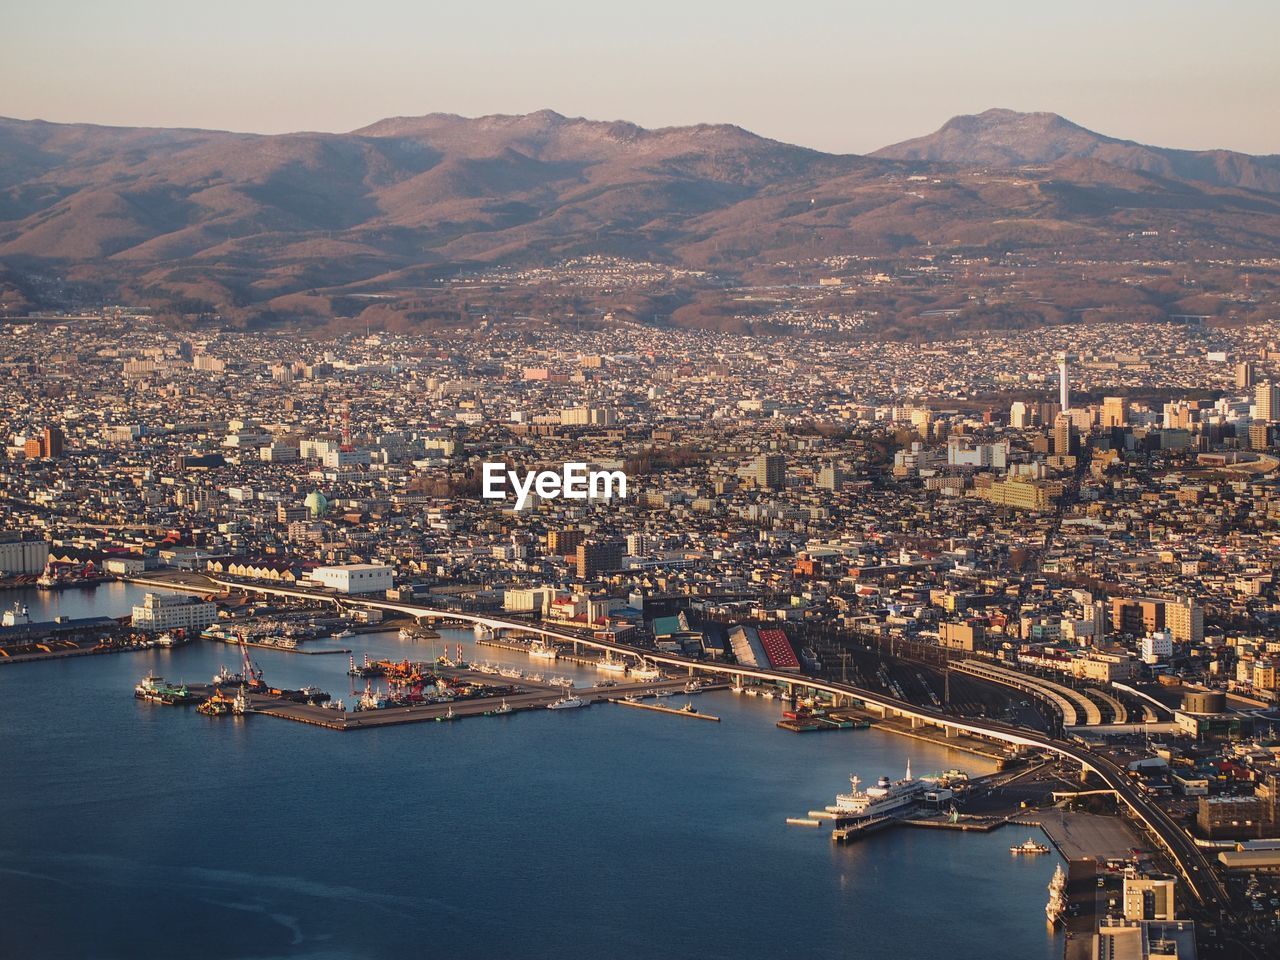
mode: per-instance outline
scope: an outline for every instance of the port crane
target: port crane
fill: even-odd
[[[250,689],[257,689],[265,686],[262,669],[251,660],[247,646],[242,633],[237,632],[237,638],[242,658],[242,677]]]

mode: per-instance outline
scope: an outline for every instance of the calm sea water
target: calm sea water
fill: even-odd
[[[135,701],[131,687],[147,670],[199,683],[237,658],[232,648],[201,643],[186,648],[0,667],[0,957],[231,958],[585,957],[742,958],[789,956],[891,960],[937,955],[957,960],[1057,960],[1062,944],[1044,928],[1043,909],[1053,858],[1011,858],[1006,849],[1023,834],[965,835],[901,829],[835,848],[825,831],[785,826],[785,819],[829,803],[851,773],[900,775],[909,754],[916,773],[959,767],[976,774],[990,769],[983,760],[873,731],[798,735],[774,728],[779,704],[725,693],[702,695],[698,706],[724,719],[713,724],[607,706],[340,733],[266,717],[216,719]],[[316,684],[350,701],[346,657],[254,651],[270,682]],[[65,615],[122,614],[144,591],[114,584],[91,593],[30,594],[33,618],[54,602]],[[374,655],[430,657],[433,645],[380,634],[330,642]],[[455,633],[471,656],[547,671],[522,656],[474,646],[469,633]],[[596,673],[558,665],[553,670],[593,681]]]

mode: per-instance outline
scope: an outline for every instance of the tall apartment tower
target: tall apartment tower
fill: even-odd
[[[774,490],[782,490],[785,486],[785,457],[780,454],[762,454],[755,460],[754,475],[757,486]]]
[[[1237,389],[1245,390],[1254,388],[1255,382],[1255,368],[1252,361],[1244,361],[1237,364],[1235,370],[1235,381]]]
[[[1060,384],[1060,407],[1063,412],[1070,411],[1069,369],[1068,367],[1069,355],[1065,353],[1058,354],[1058,360]]]
[[[1188,596],[1165,604],[1165,626],[1170,632],[1175,641],[1197,643],[1204,640],[1204,613],[1202,608],[1195,605]]]
[[[1059,414],[1054,420],[1053,443],[1053,452],[1055,456],[1066,456],[1071,455],[1074,436],[1074,427],[1072,419],[1069,413],[1064,412]]]
[[[47,426],[44,431],[43,438],[44,456],[51,458],[57,458],[62,456],[64,448],[64,433],[58,426]]]
[[[1255,393],[1255,418],[1264,421],[1272,421],[1280,419],[1280,387],[1269,380],[1256,384]]]
[[[547,553],[553,556],[567,556],[575,554],[579,547],[586,538],[585,530],[574,528],[556,529],[547,532]]]
[[[601,574],[622,569],[625,545],[622,541],[593,541],[580,544],[577,548],[576,558],[577,576],[584,580],[594,580]]]

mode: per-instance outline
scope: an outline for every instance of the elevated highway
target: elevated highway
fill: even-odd
[[[1099,725],[1102,721],[1101,709],[1097,703],[1079,692],[1059,684],[983,661],[973,660],[963,660],[950,664],[952,669],[1042,698],[1052,703],[1061,715],[1065,726],[1090,725]]]

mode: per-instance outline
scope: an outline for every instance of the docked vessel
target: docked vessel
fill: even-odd
[[[1046,916],[1051,925],[1060,922],[1066,910],[1067,903],[1065,894],[1066,884],[1066,875],[1059,862],[1048,887],[1049,893],[1049,899],[1046,905]]]
[[[1043,844],[1037,843],[1033,839],[1029,838],[1021,844],[1010,846],[1010,853],[1014,855],[1034,855],[1045,854],[1049,852],[1049,847]]]
[[[629,670],[629,676],[633,679],[640,682],[654,681],[663,679],[663,672],[655,665],[642,660],[639,664]]]
[[[895,781],[886,776],[880,777],[876,784],[863,790],[859,788],[862,781],[855,775],[850,778],[851,792],[837,795],[833,812],[847,817],[866,819],[901,815],[913,808],[921,801],[928,785],[925,781],[913,779],[909,759],[904,778]]]
[[[615,660],[610,653],[604,658],[597,663],[597,668],[604,671],[621,673],[626,671],[627,667],[625,662],[621,660]]]
[[[238,673],[235,674],[231,673],[226,665],[222,665],[219,670],[218,674],[214,675],[211,682],[215,686],[226,685],[233,686],[243,684],[245,681],[243,675]]]
[[[566,696],[548,705],[548,709],[570,709],[574,708],[585,707],[589,705],[589,701],[583,698],[576,696]]]
[[[543,642],[536,642],[530,646],[529,655],[534,658],[555,661],[558,657],[558,652],[556,648]]]
[[[197,706],[197,711],[205,715],[213,717],[220,716],[225,716],[234,712],[235,701],[231,698],[224,695],[218,690],[213,695]]]
[[[162,677],[149,673],[146,677],[135,686],[135,697],[151,702],[173,705],[188,704],[192,698],[189,690],[185,684],[174,685],[169,683]]]

